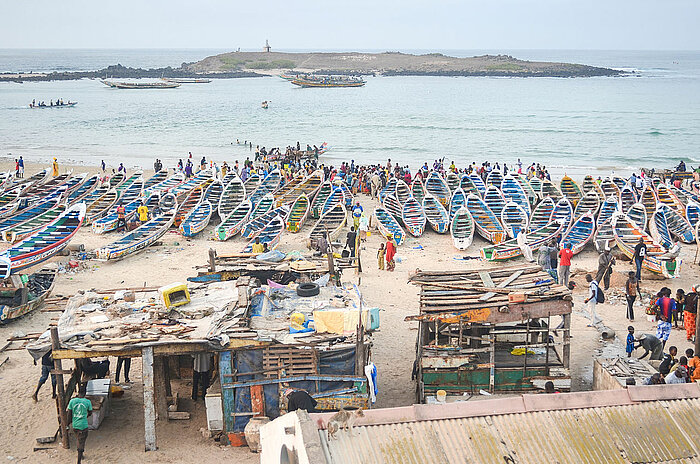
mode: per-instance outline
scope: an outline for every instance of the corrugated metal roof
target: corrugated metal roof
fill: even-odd
[[[378,425],[354,426],[352,436],[345,431],[339,431],[336,439],[327,440],[325,430],[319,430],[320,437],[330,454],[332,464],[419,464],[428,463],[523,464],[560,463],[565,464],[621,463],[700,463],[700,399],[682,399],[669,401],[653,401],[629,405],[545,411],[464,418],[429,420]]]

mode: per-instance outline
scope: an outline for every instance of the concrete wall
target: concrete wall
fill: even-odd
[[[261,451],[260,464],[279,464],[282,460],[281,456],[285,451],[282,447],[286,447],[286,452],[295,455],[295,460],[288,461],[297,464],[323,464],[327,462],[321,447],[321,442],[317,425],[311,421],[307,412],[302,410],[286,414],[260,427]]]
[[[600,359],[594,359],[593,374],[593,391],[622,389],[624,387],[617,378],[609,373],[601,364]]]

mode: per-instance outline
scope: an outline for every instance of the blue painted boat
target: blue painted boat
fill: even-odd
[[[186,237],[194,237],[207,227],[210,221],[215,208],[209,200],[204,200],[198,204],[182,222],[179,227],[179,230],[182,235]]]
[[[281,183],[281,174],[279,169],[274,169],[263,179],[258,187],[252,193],[249,198],[253,206],[257,206],[257,203],[264,197],[269,194],[273,194],[279,187]]]
[[[385,196],[382,206],[395,218],[398,223],[402,222],[403,211],[403,207],[397,199],[395,194]]]
[[[645,206],[641,202],[637,202],[626,212],[630,220],[632,220],[640,229],[645,230],[647,226],[648,221],[648,217]]]
[[[528,229],[528,234],[545,226],[550,222],[551,215],[555,207],[555,203],[553,199],[547,196],[537,204],[530,218]]]
[[[247,198],[247,189],[245,186],[243,181],[237,176],[233,176],[224,187],[217,206],[218,215],[222,220],[232,212],[241,202]]]
[[[472,172],[469,176],[469,177],[478,190],[481,197],[485,194],[486,190],[486,185],[483,180],[476,172]]]
[[[268,225],[271,221],[277,217],[281,217],[285,221],[290,212],[290,208],[286,205],[283,205],[269,210],[263,214],[251,220],[252,215],[241,231],[241,237],[251,239],[262,229]]]
[[[472,243],[475,230],[474,219],[466,206],[461,206],[455,213],[450,225],[450,231],[453,241],[455,247],[460,250],[466,250]],[[471,193],[476,196],[478,194],[473,193]]]
[[[564,233],[560,242],[561,246],[569,245],[574,255],[582,251],[589,242],[593,239],[595,231],[595,219],[592,213],[588,212],[580,216],[573,224],[569,230]]]
[[[492,169],[490,173],[487,175],[486,182],[486,186],[494,186],[500,190],[503,178],[503,174],[498,169]]]
[[[384,207],[378,207],[374,209],[374,214],[377,221],[377,226],[384,238],[391,235],[398,245],[400,245],[404,242],[405,236],[405,232],[393,215],[388,212]]]
[[[688,221],[674,209],[667,205],[659,203],[655,212],[649,220],[649,229],[652,237],[663,246],[666,248],[671,248],[677,239],[685,243],[695,243],[694,230]]]
[[[482,199],[474,194],[470,194],[467,198],[467,208],[473,217],[476,228],[476,232],[491,243],[499,243],[505,240],[507,234],[500,221],[500,220]]]
[[[60,190],[54,192],[42,200],[0,221],[0,233],[11,229],[16,226],[43,214],[57,207],[61,202],[61,197],[64,190]]]
[[[248,253],[252,252],[252,247],[256,240],[259,240],[259,243],[268,245],[268,251],[273,250],[277,245],[284,227],[284,219],[277,215],[276,217],[255,234],[248,243],[243,250],[244,253]]]
[[[596,227],[599,228],[602,223],[607,221],[611,219],[614,212],[619,211],[618,204],[618,196],[608,196],[602,204],[599,211],[596,223]]]
[[[450,200],[449,205],[449,213],[450,221],[451,223],[456,213],[461,207],[466,206],[467,193],[460,187],[457,187],[454,191]]]
[[[81,201],[85,201],[90,195],[93,192],[98,188],[99,184],[99,175],[94,175],[88,178],[69,193],[66,199],[67,206],[70,206]]]
[[[443,206],[441,202],[429,194],[424,198],[422,206],[428,223],[435,232],[440,233],[445,233],[448,231],[450,222],[449,215]]]
[[[425,187],[427,192],[435,199],[441,203],[444,208],[449,207],[449,200],[451,195],[449,187],[443,177],[437,171],[431,172],[426,180]]]
[[[501,192],[506,200],[507,201],[512,201],[522,207],[529,219],[531,213],[530,202],[526,194],[521,185],[513,175],[509,174],[503,178],[501,185]]]
[[[420,237],[424,233],[426,222],[426,216],[420,203],[416,199],[411,196],[403,205],[402,212],[402,219],[407,231],[416,237]]]
[[[252,202],[246,199],[241,202],[229,215],[223,218],[222,222],[214,231],[214,238],[220,241],[224,241],[236,235],[244,226],[253,208]]]
[[[388,195],[395,194],[398,181],[395,177],[391,177],[387,182],[385,186],[381,190],[378,195],[379,202],[383,202],[385,197]]]
[[[499,188],[493,185],[489,185],[484,195],[484,201],[487,205],[493,212],[499,219],[506,203],[505,199]]]
[[[466,174],[463,174],[460,179],[460,183],[459,186],[465,193],[467,195],[471,193],[475,194],[482,197],[482,193],[476,185],[470,176]]]
[[[346,208],[345,194],[342,188],[336,185],[328,196],[321,210],[321,216],[330,210],[333,209],[335,205],[339,204]]]
[[[550,218],[550,222],[558,220],[563,223],[563,231],[567,231],[573,222],[573,208],[571,203],[566,197],[562,197],[556,204],[554,209]]]
[[[528,225],[528,216],[524,209],[518,204],[513,201],[510,201],[506,203],[501,212],[501,222],[509,237],[516,238],[520,232],[526,233]]]

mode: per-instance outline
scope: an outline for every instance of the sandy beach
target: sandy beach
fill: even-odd
[[[379,394],[375,408],[411,405],[415,400],[415,383],[410,379],[414,360],[417,324],[403,321],[406,316],[418,313],[418,287],[407,283],[408,275],[417,269],[430,270],[475,269],[488,265],[478,258],[480,248],[487,243],[478,237],[465,253],[454,248],[449,234],[440,235],[431,231],[418,238],[410,238],[397,250],[400,259],[393,273],[377,270],[376,253],[382,237],[374,232],[362,246],[363,273],[359,276],[350,271],[343,274],[343,281],[358,283],[367,304],[381,308],[381,328],[373,337],[372,360],[379,370]],[[140,359],[135,359],[130,376],[134,382],[122,398],[114,400],[112,413],[98,430],[90,433],[86,449],[87,462],[136,462],[189,463],[230,460],[242,463],[257,462],[258,458],[246,448],[223,447],[199,431],[206,426],[204,405],[183,399],[183,409],[192,413],[191,420],[158,423],[158,451],[147,453],[143,452],[143,422]],[[208,248],[213,248],[220,253],[240,251],[245,242],[240,236],[225,242],[212,241],[210,227],[194,239],[186,239],[172,230],[161,240],[162,244],[117,262],[82,261],[76,271],[60,274],[52,295],[70,296],[81,290],[166,285],[197,274],[194,266],[206,264]],[[75,449],[63,450],[59,444],[37,445],[35,438],[52,434],[57,430],[55,405],[50,396],[50,382],[43,386],[36,405],[31,397],[40,373],[40,366],[34,366],[28,353],[15,342],[9,350],[2,353],[0,360],[9,359],[0,369],[0,405],[5,426],[0,429],[0,452],[10,462],[75,462]],[[585,272],[596,273],[598,255],[591,244],[572,261],[572,279],[577,285],[574,295],[571,354],[572,391],[591,390],[593,358],[597,350],[624,353],[624,339],[629,323],[626,319],[623,285],[627,272],[634,269],[629,262],[617,260],[605,304],[598,305],[598,313],[605,325],[614,329],[619,338],[603,342],[597,328],[589,327],[583,302],[587,295]],[[672,281],[652,279],[645,273],[641,290],[646,294],[655,294],[662,286],[689,291],[700,279],[695,259],[696,246],[686,245],[682,248],[683,269],[680,277]],[[51,319],[61,314],[48,307],[0,328],[0,346],[9,336],[44,331]],[[83,244],[88,251],[116,240],[115,232],[99,237],[86,228],[79,231],[72,243]],[[297,249],[305,251],[306,233],[297,234],[283,233],[278,249],[287,252]],[[647,320],[643,307],[638,302],[635,308],[636,319],[633,324],[637,333],[654,333],[656,324]],[[673,329],[667,346],[676,345],[681,355],[691,344],[685,341],[685,330]],[[72,169],[76,172],[97,172],[98,167],[61,165],[61,172]],[[359,200],[367,213],[371,213],[377,202],[361,194]],[[44,167],[27,161],[26,177]],[[4,158],[0,164],[2,170],[14,169],[14,162]],[[183,379],[179,388],[185,393],[190,382]],[[55,257],[55,261],[66,262],[69,257]],[[34,451],[35,446],[44,446],[50,449]],[[521,258],[507,264],[524,263]]]

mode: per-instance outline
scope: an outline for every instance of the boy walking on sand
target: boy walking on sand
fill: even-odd
[[[631,357],[632,353],[634,350],[635,338],[634,334],[635,330],[633,326],[628,326],[628,334],[626,340],[626,347],[627,357]]]
[[[379,270],[385,270],[384,261],[385,250],[384,243],[381,243],[377,254],[378,262],[378,266]]]
[[[77,463],[81,464],[83,457],[88,431],[88,417],[92,411],[91,401],[85,398],[86,392],[86,384],[81,384],[79,390],[78,397],[71,399],[67,407],[68,413],[68,420],[72,422],[72,426],[77,439]]]

